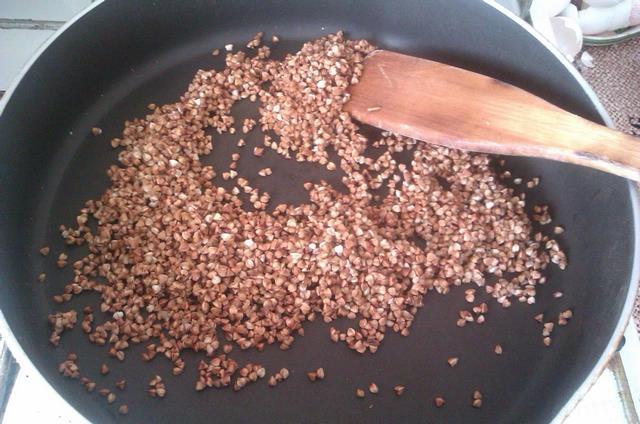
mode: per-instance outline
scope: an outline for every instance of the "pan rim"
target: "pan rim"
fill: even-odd
[[[640,258],[637,254],[640,240],[640,188],[632,182],[627,181],[631,202],[634,236],[633,259],[629,287],[619,320],[609,340],[607,347],[602,353],[589,374],[553,419],[551,423],[560,423],[564,421],[586,395],[605,369],[613,355],[617,352],[618,344],[622,338],[631,316],[640,280]],[[484,4],[493,8],[525,31],[547,49],[569,73],[589,99],[603,121],[607,126],[613,128],[613,121],[591,87],[564,55],[544,37],[506,8],[492,0],[483,0]],[[0,101],[0,116],[2,115],[13,94],[33,65],[39,58],[60,35],[84,16],[106,1],[104,0],[95,0],[92,4],[77,14],[63,25],[42,44],[13,80]],[[18,363],[32,375],[38,376],[58,397],[60,401],[67,405],[86,421],[86,417],[57,392],[53,386],[42,374],[28,357],[17,338],[11,329],[2,311],[0,309],[0,334]]]
[[[35,376],[50,389],[50,390],[57,398],[59,402],[76,412],[77,416],[82,418],[85,422],[89,422],[87,418],[64,398],[43,375],[29,358],[15,335],[11,329],[4,313],[0,309],[0,335],[14,358],[22,368],[26,370],[30,375]],[[106,0],[95,0],[88,6],[79,12],[53,33],[36,51],[32,56],[24,65],[9,86],[0,100],[0,116],[2,116],[6,107],[17,88],[20,84],[27,73],[44,52],[57,40],[60,35],[84,16],[103,3]]]
[[[606,368],[610,360],[617,351],[619,344],[630,321],[636,296],[640,291],[638,286],[640,281],[640,259],[637,254],[640,237],[640,202],[639,187],[631,181],[627,181],[632,209],[634,238],[633,259],[628,292],[619,320],[609,340],[607,347],[603,352],[590,373],[557,414],[551,423],[561,423],[567,419],[570,414],[587,394]],[[483,0],[485,4],[491,6],[525,30],[552,53],[580,86],[593,104],[607,127],[615,128],[612,120],[592,88],[577,70],[553,44],[529,25],[505,7],[491,0]]]

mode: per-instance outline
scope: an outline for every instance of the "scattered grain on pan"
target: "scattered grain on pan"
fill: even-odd
[[[264,377],[266,373],[266,369],[259,364],[247,363],[243,367],[239,369],[237,373],[239,376],[236,381],[234,385],[234,389],[238,390],[250,383],[256,382],[259,379]]]
[[[434,403],[437,408],[440,408],[444,406],[445,404],[445,399],[441,396],[437,396],[435,397],[434,398]]]
[[[46,274],[44,273],[40,273],[38,276],[38,281],[40,282],[44,282],[46,279]]]
[[[234,391],[238,391],[245,387],[249,382],[249,379],[245,377],[240,377],[238,378],[237,378],[233,386]]]
[[[532,220],[538,222],[543,225],[549,224],[552,220],[549,209],[549,205],[535,205],[533,208]]]
[[[258,171],[258,175],[265,177],[266,176],[272,175],[272,171],[271,168],[264,168]]]
[[[543,344],[547,347],[551,345],[551,338],[549,337],[544,337],[543,340]]]
[[[473,322],[474,320],[473,314],[467,310],[460,310],[458,313],[460,319],[462,319],[466,321],[467,322]]]
[[[96,387],[96,383],[92,381],[88,381],[84,386],[87,392],[92,392],[94,391]]]
[[[118,163],[106,171],[111,184],[99,198],[87,201],[78,213],[76,228],[59,227],[67,245],[85,245],[90,253],[73,264],[73,277],[54,301],[62,304],[86,292],[98,292],[105,321],[92,324],[88,339],[98,345],[109,345],[108,354],[123,361],[127,348],[144,342],[143,360],[150,361],[157,355],[172,361],[174,373],[184,369],[183,351],[206,352],[207,360],[199,363],[196,389],[233,386],[232,377],[239,369],[222,339],[242,350],[262,350],[272,343],[287,351],[301,333],[304,324],[317,318],[329,323],[346,317],[357,324],[343,332],[330,332],[330,338],[359,353],[376,352],[390,331],[407,336],[429,290],[445,295],[454,286],[470,284],[483,289],[504,308],[515,301],[532,303],[550,262],[565,268],[568,260],[557,242],[534,230],[531,220],[550,221],[549,211],[540,205],[531,218],[527,215],[525,198],[502,184],[488,156],[435,146],[387,133],[369,141],[342,107],[348,99],[348,88],[362,77],[364,58],[376,48],[364,40],[347,40],[341,32],[305,44],[299,52],[279,61],[270,59],[270,48],[252,40],[250,54],[226,45],[225,69],[199,70],[178,102],[157,106],[146,118],[127,121],[121,136],[110,142],[118,151]],[[222,171],[200,161],[213,150],[218,134],[235,132],[234,104],[243,99],[261,100],[256,124],[264,134],[264,147],[253,148],[253,154],[260,157],[266,147],[282,157],[343,171],[344,192],[323,181],[306,184],[309,202],[298,205],[278,205],[267,211],[271,196],[240,177],[231,177],[240,155],[226,175],[238,184],[230,190],[215,184],[213,177]],[[484,311],[461,315],[456,325],[484,321]],[[160,380],[148,389],[151,396],[164,396],[164,383]],[[385,151],[376,161],[364,154],[369,145]],[[395,161],[394,153],[409,152],[410,166]],[[277,383],[289,377],[284,368],[273,376]],[[385,187],[389,193],[376,199],[370,191]],[[412,241],[416,236],[427,242],[423,249]],[[87,224],[93,217],[95,229]],[[245,378],[251,381],[253,369]]]
[[[166,387],[162,379],[159,375],[155,375],[149,382],[149,389],[147,390],[148,394],[152,397],[158,397],[163,398],[166,394]]]
[[[459,358],[457,357],[450,357],[447,361],[447,362],[450,367],[454,367],[458,364],[459,360]]]
[[[116,395],[112,392],[107,395],[107,402],[110,404],[114,403],[116,399]]]
[[[102,134],[102,129],[97,127],[93,127],[91,130],[92,135],[97,136],[98,136]]]
[[[279,373],[283,380],[289,379],[288,378],[290,374],[288,369],[286,368],[282,368],[279,372]]]
[[[79,381],[81,385],[85,385],[90,381],[89,378],[85,377],[80,377]]]
[[[274,43],[278,43],[280,40],[278,36],[277,35],[273,35],[271,39],[272,42]]]
[[[263,33],[264,32],[259,32],[254,35],[254,36],[246,45],[247,48],[254,49],[259,47],[262,41]]]
[[[218,56],[220,54],[220,50],[219,49],[215,49],[212,51],[212,55],[214,56]]]
[[[56,263],[58,268],[64,268],[67,264],[68,255],[64,253],[60,253],[57,259],[57,261]]]
[[[530,189],[534,188],[538,186],[540,181],[539,177],[535,177],[531,179],[531,180],[527,182],[526,186]]]
[[[110,370],[107,364],[103,363],[100,368],[100,373],[103,375],[109,374]]]
[[[557,322],[559,326],[566,326],[571,318],[573,317],[573,313],[571,309],[569,309],[562,312],[558,315],[558,319]]]
[[[255,119],[247,118],[243,121],[242,128],[242,132],[245,134],[249,133],[249,132],[255,127],[256,123]]]
[[[330,327],[330,339],[335,343],[337,343],[340,339],[340,332],[336,329],[334,327]]]
[[[401,385],[396,385],[393,390],[397,396],[402,396],[405,392],[405,386]]]
[[[48,316],[48,321],[51,328],[52,326],[52,332],[49,338],[50,343],[57,347],[59,343],[61,334],[66,330],[72,330],[77,322],[77,312],[74,310],[70,310],[65,312],[59,312],[52,314]]]
[[[129,410],[129,407],[125,404],[124,404],[119,407],[118,411],[121,415],[125,415],[128,414]]]
[[[496,346],[495,344],[494,350],[495,354],[500,355],[502,355],[503,351],[502,345],[498,344]]]
[[[44,246],[39,249],[39,253],[43,256],[47,256],[50,252],[50,248],[48,246]]]
[[[196,382],[196,390],[202,390],[208,387],[214,387],[216,388],[227,387],[231,385],[231,380],[233,376],[239,368],[238,363],[234,360],[225,354],[222,354],[212,357],[209,362],[201,361],[198,366],[198,378]]]
[[[355,392],[357,398],[364,398],[365,396],[365,391],[363,389],[358,388]]]
[[[468,289],[466,290],[465,291],[465,301],[469,303],[474,303],[475,301],[475,289]]]
[[[78,356],[74,353],[70,353],[63,362],[58,365],[58,372],[65,377],[72,378],[80,378],[80,369],[76,363]]]
[[[555,226],[553,230],[554,234],[560,234],[564,233],[565,230],[564,229],[562,226]]]
[[[558,265],[561,270],[565,269],[567,265],[567,259],[565,254],[560,248],[556,240],[548,240],[545,244],[545,248],[549,251],[550,257],[551,262]]]
[[[557,299],[563,297],[563,292],[559,291],[557,291],[553,293],[553,297]]]
[[[371,382],[368,388],[370,393],[374,394],[378,394],[379,393],[379,389],[375,382]]]
[[[536,315],[535,314],[534,318],[537,322],[542,323],[543,323],[544,319],[544,315],[541,313]]]
[[[472,406],[475,408],[480,408],[482,405],[482,399],[483,397],[480,391],[476,390],[475,390],[472,396]]]

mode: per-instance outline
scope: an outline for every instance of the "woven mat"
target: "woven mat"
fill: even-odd
[[[600,47],[589,47],[585,49],[593,56],[594,68],[588,68],[582,67],[582,74],[592,86],[607,111],[611,116],[615,124],[619,129],[628,133],[640,136],[640,38],[637,37],[626,42],[610,46]],[[640,294],[634,306],[633,317],[638,331],[640,332]]]
[[[626,42],[610,46],[600,47],[586,47],[587,52],[593,56],[594,68],[582,67],[582,74],[592,86],[607,111],[611,116],[616,126],[623,131],[640,136],[640,36]]]

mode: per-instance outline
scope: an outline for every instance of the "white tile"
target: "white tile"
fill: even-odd
[[[612,371],[607,368],[587,394],[576,407],[563,424],[629,424],[627,421],[624,408],[618,392],[618,385],[615,377]]]
[[[41,44],[52,35],[55,31],[43,30],[0,29],[0,91],[5,91],[15,77]]]
[[[640,413],[640,336],[637,331],[633,321],[633,319],[631,319],[626,331],[625,336],[626,341],[624,346],[620,352],[621,359],[623,364],[629,387],[630,394],[635,407],[636,411]]]
[[[30,375],[22,369],[17,378],[4,415],[3,424],[41,423],[54,424],[88,424],[87,420],[82,417],[78,412],[62,399],[58,393],[46,383],[40,375]]]
[[[56,21],[66,21],[86,7],[91,4],[92,0],[0,0],[0,18],[19,19],[49,20]]]

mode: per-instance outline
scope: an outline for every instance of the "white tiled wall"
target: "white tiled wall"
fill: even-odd
[[[0,91],[5,91],[24,65],[37,49],[55,31],[51,30],[21,29],[12,29],[13,20],[27,20],[62,22],[66,21],[91,4],[92,0],[0,0],[0,42]]]
[[[5,91],[13,79],[36,50],[54,31],[46,30],[3,29],[0,29],[0,64],[0,91]]]
[[[58,21],[66,21],[72,17],[78,12],[90,4],[92,0],[0,0],[0,18],[17,19],[28,19]]]

